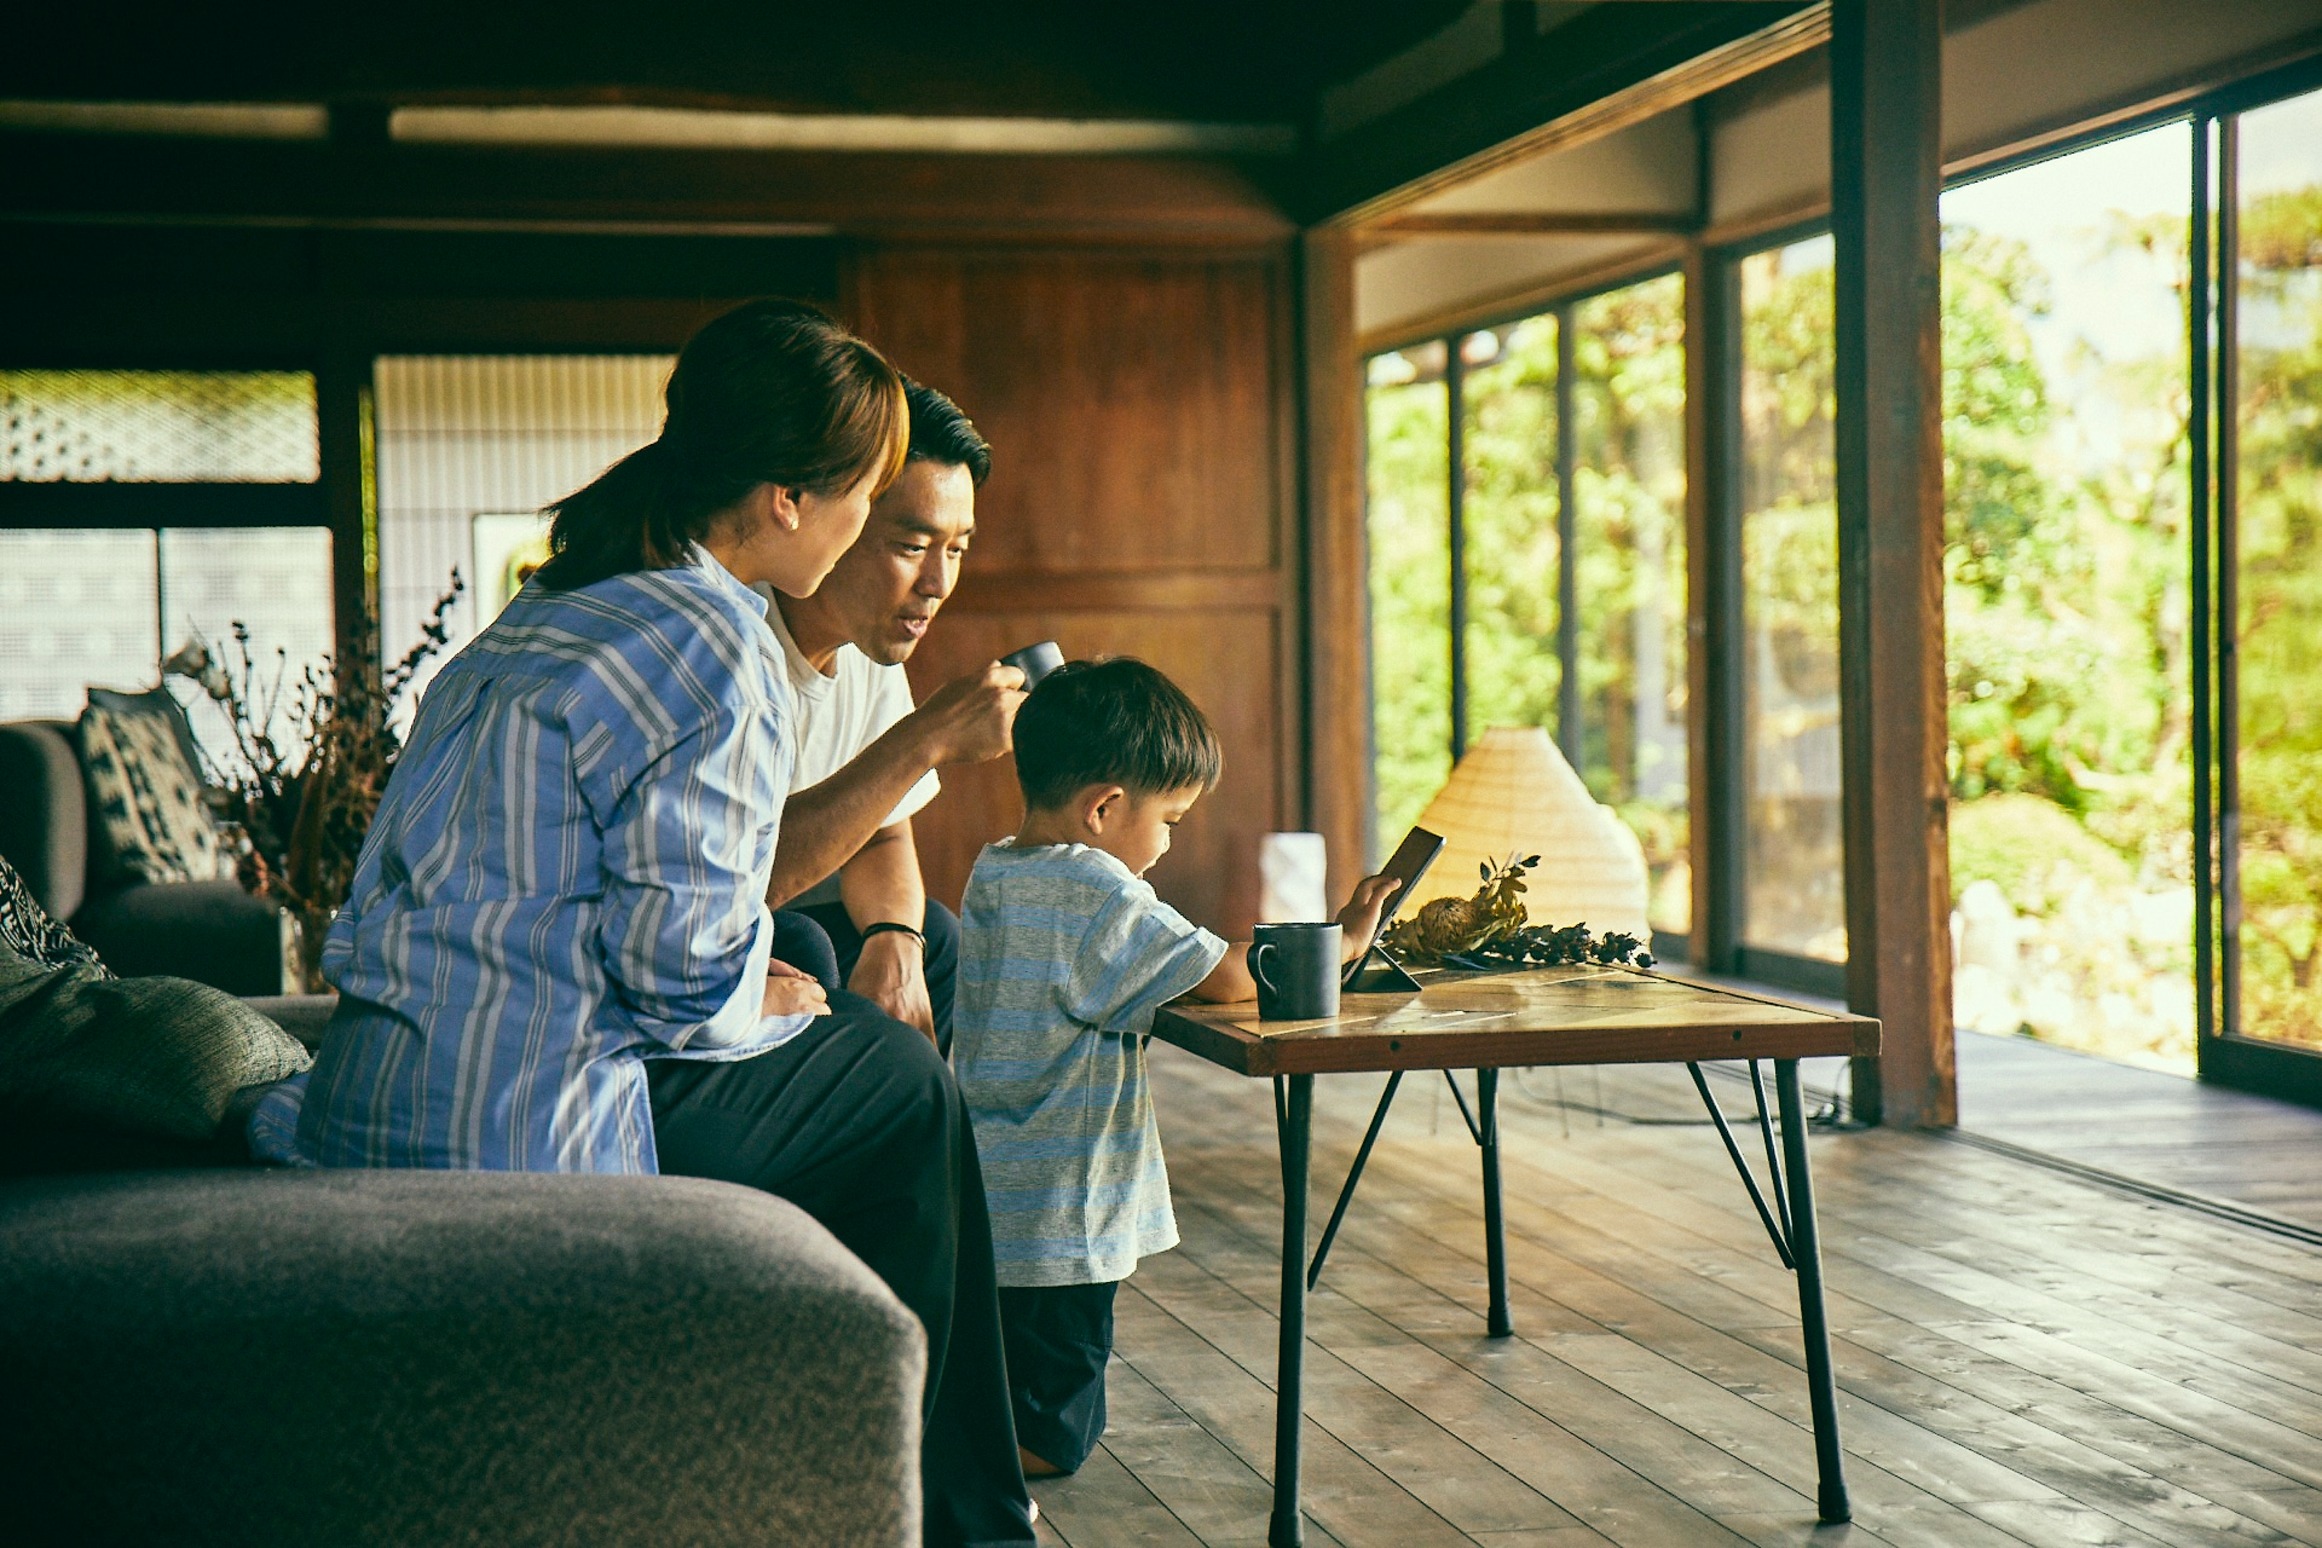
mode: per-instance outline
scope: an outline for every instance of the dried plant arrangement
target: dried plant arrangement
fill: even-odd
[[[1523,898],[1526,875],[1541,862],[1539,855],[1479,865],[1480,887],[1470,898],[1435,898],[1388,930],[1383,944],[1401,960],[1421,964],[1488,969],[1592,963],[1647,969],[1655,960],[1636,937],[1622,931],[1595,936],[1584,922],[1565,926],[1531,926]]]
[[[197,639],[165,662],[164,672],[193,679],[221,707],[233,735],[233,752],[223,759],[204,756],[223,822],[235,830],[239,881],[248,892],[280,903],[298,921],[303,988],[318,993],[320,954],[330,923],[349,894],[360,851],[401,744],[391,717],[423,665],[447,644],[446,616],[466,587],[456,568],[410,651],[375,675],[359,668],[342,671],[329,656],[290,679],[287,652],[277,649],[270,678],[252,652],[250,630],[239,620],[232,625],[232,660]],[[377,619],[365,616],[355,642],[359,662],[377,659]],[[281,742],[273,734],[279,717],[290,730]]]

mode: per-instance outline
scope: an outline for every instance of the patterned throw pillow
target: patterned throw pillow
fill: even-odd
[[[135,696],[93,689],[79,723],[82,762],[90,794],[117,862],[116,876],[153,884],[219,879],[222,849],[216,825],[205,804],[182,711],[163,689]]]
[[[113,974],[101,964],[95,951],[45,911],[12,865],[0,857],[0,951],[45,967],[79,966],[92,970],[99,978],[110,978]]]

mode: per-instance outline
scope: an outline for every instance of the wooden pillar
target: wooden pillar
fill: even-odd
[[[364,350],[335,345],[326,349],[317,367],[317,404],[321,486],[333,542],[333,586],[336,658],[342,670],[353,666],[373,675],[379,670],[377,633],[375,460],[372,442],[371,360]]]
[[[1362,365],[1355,348],[1353,237],[1333,227],[1303,232],[1299,242],[1299,376],[1303,535],[1301,611],[1304,622],[1306,819],[1329,844],[1330,894],[1335,899],[1369,868],[1373,794],[1365,512],[1365,436]]]
[[[1859,1115],[1899,1127],[1948,1126],[1956,1121],[1951,991],[1942,563],[1943,509],[1939,300],[1941,10],[1939,0],[1835,0],[1831,44],[1837,480],[1848,1001],[1883,1022],[1883,1056],[1854,1068],[1854,1104]]]
[[[1739,504],[1739,299],[1734,264],[1712,261],[1696,246],[1686,259],[1686,376],[1688,725],[1691,875],[1690,960],[1694,968],[1723,974],[1737,971],[1746,855],[1743,771],[1746,757]]]

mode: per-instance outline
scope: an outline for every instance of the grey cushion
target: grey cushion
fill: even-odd
[[[223,991],[177,978],[114,979],[91,961],[53,965],[18,955],[0,942],[0,1102],[16,1111],[195,1141],[215,1137],[238,1090],[281,1079],[310,1066],[306,1050],[267,1018]]]
[[[325,1031],[337,1008],[338,996],[334,993],[305,995],[251,996],[246,999],[252,1008],[279,1026],[310,1051],[318,1049]]]
[[[191,978],[240,995],[278,995],[285,985],[283,911],[271,900],[252,896],[231,880],[155,886],[131,885],[92,897],[70,921],[75,934],[95,948],[107,963],[124,976],[170,975]]]
[[[269,1545],[916,1544],[918,1411],[925,1347],[918,1323],[862,1265],[792,1205],[731,1185],[693,1180],[444,1173],[237,1171],[0,1184],[0,1485],[11,1541]]]
[[[86,800],[77,753],[67,727],[47,722],[24,721],[0,724],[0,856],[15,866],[40,904],[57,919],[70,919],[84,897],[88,859]]]

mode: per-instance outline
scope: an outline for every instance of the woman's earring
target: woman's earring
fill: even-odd
[[[797,532],[802,522],[802,513],[797,505],[795,493],[777,486],[768,486],[776,522],[789,532]]]

